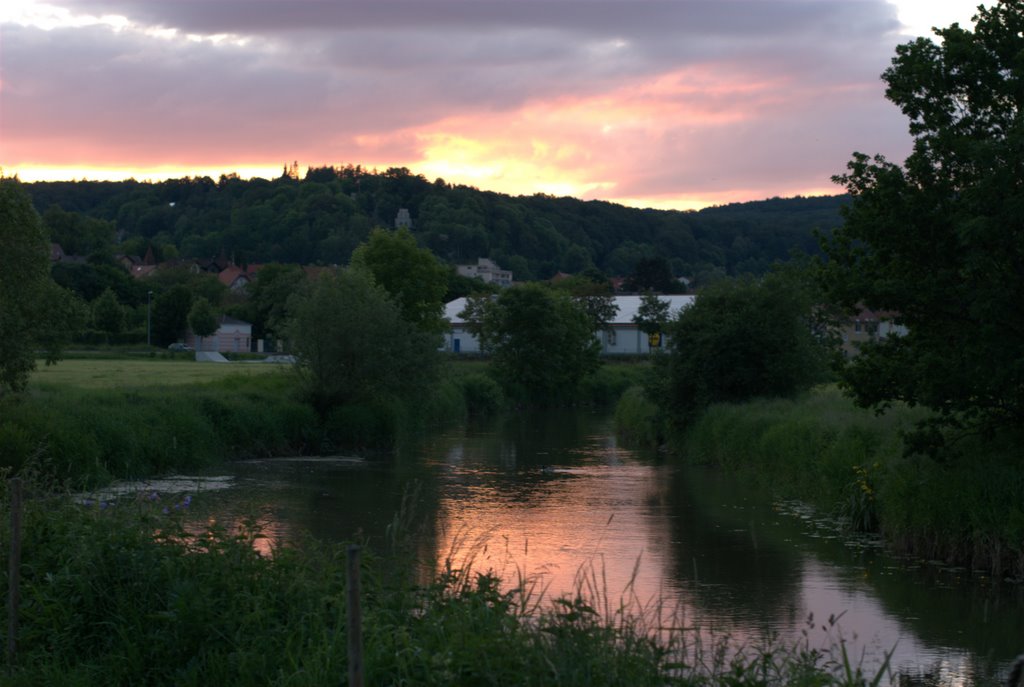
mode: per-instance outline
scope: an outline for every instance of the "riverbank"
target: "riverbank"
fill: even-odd
[[[253,544],[261,534],[250,521],[233,530],[205,519],[199,529],[189,524],[188,511],[201,505],[202,493],[190,501],[143,493],[112,504],[83,505],[68,498],[45,497],[29,484],[23,519],[21,598],[16,658],[4,684],[149,685],[260,684],[319,685],[343,682],[348,666],[346,547],[312,540],[274,549],[271,556],[260,555]],[[385,551],[363,551],[361,594],[365,684],[638,685],[864,685],[870,681],[838,646],[833,653],[814,651],[802,645],[734,645],[724,637],[720,643],[702,644],[692,619],[672,618],[671,609],[651,609],[600,598],[583,589],[552,604],[542,603],[529,579],[506,589],[491,574],[473,569],[473,560],[417,561],[407,552],[412,549],[398,535]],[[419,586],[412,579],[420,564],[440,573]],[[9,519],[10,500],[6,487],[0,487],[0,518]]]
[[[799,499],[843,518],[853,529],[880,532],[890,550],[929,560],[939,560],[1001,579],[1024,580],[1024,510],[1019,499],[1024,490],[1024,473],[1019,458],[1019,437],[1004,436],[986,441],[969,436],[941,456],[905,456],[901,432],[923,417],[923,411],[896,407],[882,416],[857,408],[834,387],[818,388],[793,400],[766,400],[712,406],[680,436],[668,437],[669,449],[684,460],[719,466],[783,497]],[[635,390],[624,395],[615,415],[622,431],[642,441],[665,440],[665,432],[659,429],[657,408]]]
[[[321,419],[300,396],[297,380],[288,365],[199,363],[183,360],[88,359],[67,361],[53,368],[42,367],[25,396],[0,399],[0,470],[37,472],[76,488],[96,486],[117,478],[138,478],[203,468],[228,460],[285,455],[306,455],[392,448],[423,432],[506,410],[508,403],[499,385],[488,375],[486,361],[447,360],[429,393],[416,399],[385,398],[337,407]],[[585,380],[574,399],[580,405],[612,405],[636,381],[643,367],[635,364],[606,365]]]

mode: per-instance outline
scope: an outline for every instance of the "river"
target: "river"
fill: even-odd
[[[413,514],[400,528],[413,539],[421,558],[494,571],[510,583],[520,579],[537,580],[549,598],[573,593],[580,584],[615,608],[623,598],[638,608],[675,610],[704,636],[730,634],[736,642],[756,643],[772,633],[789,642],[806,638],[814,646],[835,645],[841,638],[855,662],[863,656],[866,670],[875,667],[888,650],[901,684],[989,685],[1024,648],[1024,588],[933,563],[889,557],[871,539],[842,537],[829,522],[797,503],[780,503],[713,471],[680,466],[658,455],[619,446],[608,417],[575,410],[513,415],[435,435],[412,449],[388,456],[251,460],[233,464],[211,484],[222,486],[195,499],[204,518],[213,517],[230,524],[251,516],[265,535],[257,544],[267,552],[309,535],[318,540],[382,543],[398,512]],[[186,479],[182,489],[196,489],[201,481]]]

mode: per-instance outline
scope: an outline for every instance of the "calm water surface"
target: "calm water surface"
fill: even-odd
[[[988,685],[1024,647],[1024,589],[929,563],[886,557],[870,541],[841,539],[798,505],[779,503],[713,472],[670,465],[655,455],[629,450],[618,445],[608,418],[580,411],[517,415],[436,436],[404,455],[382,457],[257,460],[232,465],[230,486],[197,498],[204,512],[228,523],[255,516],[267,537],[259,544],[268,550],[308,535],[324,540],[381,542],[406,493],[417,492],[414,532],[421,558],[493,570],[508,580],[537,576],[552,597],[571,592],[581,583],[598,589],[615,607],[622,596],[645,604],[660,599],[664,606],[680,609],[688,625],[699,625],[703,633],[728,633],[740,641],[756,642],[770,633],[796,639],[806,630],[812,644],[827,645],[843,637],[855,660],[864,652],[869,666],[890,650],[903,684]],[[831,616],[840,618],[828,632],[822,628]]]

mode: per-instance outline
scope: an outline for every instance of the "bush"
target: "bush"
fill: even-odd
[[[641,386],[633,386],[628,389],[619,400],[615,407],[614,417],[616,432],[630,442],[645,446],[655,447],[660,445],[664,438],[661,428],[661,414],[657,405],[648,399],[644,390]]]
[[[644,364],[612,362],[604,364],[581,381],[577,399],[584,403],[597,406],[613,406],[626,391],[635,385],[640,384],[650,369],[650,365]]]
[[[505,406],[505,398],[501,386],[491,377],[482,373],[472,373],[461,377],[458,381],[464,398],[467,413],[471,416],[487,416],[495,414]]]

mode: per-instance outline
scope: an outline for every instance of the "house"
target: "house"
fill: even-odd
[[[186,336],[184,344],[191,346],[197,351],[238,352],[250,352],[252,344],[252,324],[224,315],[220,317],[220,325],[218,329],[213,335],[201,338],[201,347],[199,339],[190,331]]]
[[[256,270],[251,268],[247,269],[232,264],[227,267],[218,273],[217,277],[220,282],[230,290],[234,292],[238,292],[243,291],[250,282],[254,279]]]
[[[634,355],[651,353],[652,347],[648,335],[642,332],[633,320],[639,309],[642,297],[638,295],[613,296],[619,311],[606,330],[595,333],[601,344],[601,355]],[[445,335],[444,350],[456,353],[481,353],[479,342],[469,331],[466,323],[460,316],[467,303],[467,298],[459,298],[445,305],[445,316],[450,324],[450,329]],[[674,318],[681,310],[691,305],[697,297],[692,295],[662,295],[660,299],[669,303],[670,319]],[[664,346],[666,343],[661,336],[654,340],[655,346]]]
[[[859,352],[862,344],[869,341],[875,341],[892,336],[905,336],[908,331],[905,326],[895,323],[899,313],[891,311],[874,311],[862,307],[855,315],[841,324],[839,330],[841,341],[841,349],[845,357],[855,357]]]
[[[479,279],[485,282],[494,284],[505,287],[511,286],[513,276],[511,271],[501,269],[497,264],[490,260],[485,258],[479,258],[476,265],[457,265],[456,270],[458,275]]]

